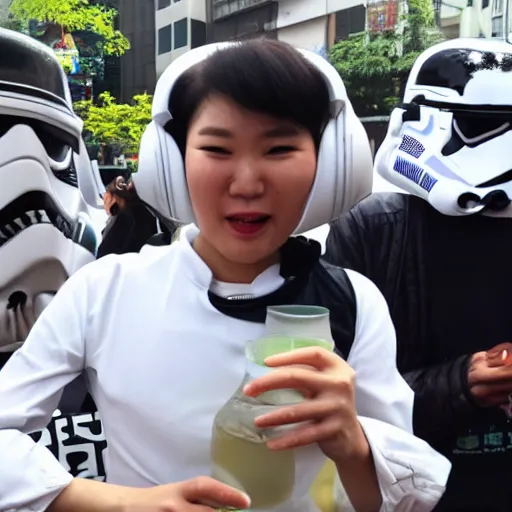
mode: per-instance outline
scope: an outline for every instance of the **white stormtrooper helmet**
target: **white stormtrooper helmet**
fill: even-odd
[[[0,28],[0,330],[0,352],[12,352],[22,343],[40,312],[69,276],[82,266],[95,259],[97,240],[89,215],[89,210],[79,187],[80,183],[90,181],[91,165],[89,159],[84,157],[85,148],[81,139],[82,122],[73,112],[67,80],[56,57],[49,48],[26,36]]]
[[[375,169],[386,180],[408,192],[425,199],[441,213],[453,216],[471,215],[477,213],[506,217],[512,216],[511,200],[512,196],[512,71],[512,45],[502,41],[479,39],[455,39],[433,46],[418,57],[412,69],[406,86],[403,103],[392,112],[387,135],[376,156]]]

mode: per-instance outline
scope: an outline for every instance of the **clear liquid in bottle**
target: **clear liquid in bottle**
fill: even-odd
[[[246,396],[243,392],[244,385],[274,370],[265,366],[265,359],[270,356],[312,346],[333,350],[334,345],[330,330],[328,310],[319,306],[271,306],[267,310],[266,330],[268,335],[246,344],[246,371],[243,381],[235,393],[220,410],[214,420],[211,448],[212,477],[244,492],[251,498],[251,510],[270,510],[285,504],[292,496],[296,482],[296,450],[270,450],[266,443],[271,439],[280,436],[291,429],[298,428],[298,424],[263,429],[257,428],[254,422],[257,417],[282,407],[300,403],[304,398],[299,391],[292,389],[279,389],[268,391],[255,398]]]
[[[254,427],[254,418],[266,412],[260,404],[237,393],[230,401],[229,406],[217,416],[214,424],[211,451],[213,477],[248,494],[251,499],[251,509],[267,509],[281,504],[290,498],[295,484],[295,458],[293,450],[274,451],[269,449],[266,444],[270,437],[268,432]]]

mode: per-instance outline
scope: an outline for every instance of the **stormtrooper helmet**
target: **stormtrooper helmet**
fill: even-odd
[[[54,53],[43,44],[16,32],[0,29],[0,328],[0,353],[13,351],[23,342],[40,312],[69,276],[79,268],[95,258],[96,235],[90,220],[89,209],[80,190],[80,184],[91,171],[90,161],[83,158],[84,145],[81,139],[82,122],[73,112],[70,94],[66,77]]]
[[[409,75],[402,104],[392,112],[386,137],[376,156],[375,169],[384,179],[406,191],[427,200],[432,206],[445,215],[460,216],[478,213],[504,217],[511,217],[512,181],[512,50],[512,45],[502,41],[482,39],[455,39],[432,46],[418,57]]]

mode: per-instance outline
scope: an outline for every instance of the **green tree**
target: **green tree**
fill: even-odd
[[[0,21],[0,28],[2,28],[20,32],[23,30],[23,26],[20,22],[9,17],[8,18],[2,19]]]
[[[399,58],[398,45],[399,37],[393,33],[378,35],[369,39],[366,33],[352,34],[348,39],[340,41],[334,45],[329,54],[329,59],[340,74],[347,89],[347,93],[358,116],[368,116],[386,114],[390,111],[398,96],[398,88],[395,77],[392,76],[393,65]]]
[[[387,115],[398,102],[412,65],[420,53],[434,44],[442,40],[441,32],[435,27],[435,18],[431,0],[408,0],[408,14],[403,17],[404,27],[401,32],[397,31],[375,34],[361,33],[352,35],[348,39],[340,41],[334,45],[329,54],[329,59],[343,78],[349,96],[356,112],[360,116]]]
[[[13,22],[26,23],[31,20],[56,24],[64,30],[71,32],[81,30],[87,30],[102,36],[100,45],[103,52],[108,55],[123,55],[130,47],[129,41],[120,31],[115,29],[114,22],[117,12],[114,8],[103,5],[91,5],[88,0],[12,0],[9,11]]]
[[[99,95],[96,105],[91,100],[75,102],[75,111],[84,121],[84,130],[86,138],[90,144],[107,144],[116,147],[119,152],[130,154],[137,153],[143,132],[151,120],[151,112],[152,96],[147,94],[135,95],[131,104],[119,104],[108,91]]]

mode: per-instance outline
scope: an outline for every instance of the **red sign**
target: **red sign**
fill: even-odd
[[[398,22],[398,0],[370,0],[367,5],[367,30],[370,32],[379,32],[392,31],[396,29]]]

